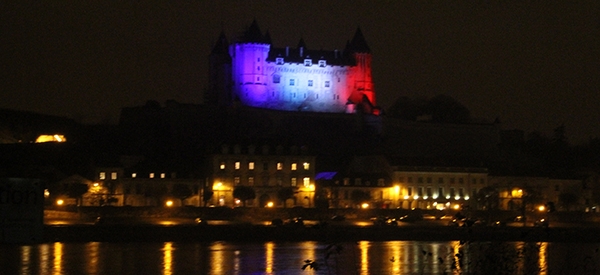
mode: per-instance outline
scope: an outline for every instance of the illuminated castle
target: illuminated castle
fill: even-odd
[[[276,110],[339,113],[353,113],[357,111],[372,114],[379,114],[379,109],[375,104],[375,93],[371,73],[372,55],[360,29],[356,30],[353,38],[346,45],[343,51],[310,50],[301,38],[296,48],[273,48],[269,32],[263,35],[255,20],[242,36],[229,43],[222,32],[210,56],[209,87],[205,95],[204,102],[210,104],[229,105],[238,102],[245,106]]]

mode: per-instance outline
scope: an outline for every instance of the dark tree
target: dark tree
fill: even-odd
[[[579,198],[577,195],[571,192],[564,192],[560,194],[559,195],[559,201],[561,205],[565,208],[565,210],[569,211],[571,207],[572,206],[576,204],[578,202]]]
[[[77,199],[76,200],[76,205],[79,206],[80,204],[81,199],[84,194],[87,193],[89,188],[87,184],[81,183],[71,183],[73,184],[69,184],[67,191],[66,189],[66,193],[69,197]]]
[[[208,188],[204,188],[202,198],[203,198],[204,206],[205,207],[206,207],[208,203],[211,199],[214,194],[214,192]]]
[[[256,194],[253,188],[248,186],[237,186],[233,191],[233,197],[241,200],[243,204],[244,208],[246,205],[246,201],[249,200],[254,199],[256,198]]]
[[[168,191],[166,186],[164,185],[153,185],[155,186],[151,186],[145,187],[148,189],[145,189],[144,193],[146,197],[149,197],[155,199],[155,200],[159,205],[160,203],[159,202],[164,198]]]
[[[429,100],[425,108],[425,113],[431,115],[432,122],[447,123],[465,123],[470,122],[470,111],[464,106],[451,97],[446,95],[437,95]]]
[[[286,208],[286,201],[289,199],[293,198],[295,193],[294,189],[291,187],[281,187],[277,192],[277,199],[283,203],[283,207]]]
[[[173,186],[172,195],[182,201],[192,196],[193,192],[187,184],[178,183],[180,184],[176,184]]]
[[[352,202],[356,205],[358,204],[358,205],[369,202],[371,199],[371,197],[369,193],[368,192],[356,189],[351,192],[351,198]]]
[[[498,209],[499,205],[499,196],[498,191],[494,188],[489,186],[479,190],[476,195],[476,199],[478,203],[478,205],[484,209],[485,210],[493,210]]]

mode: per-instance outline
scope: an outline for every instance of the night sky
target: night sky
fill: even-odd
[[[200,103],[207,83],[208,54],[222,29],[230,39],[248,27],[255,18],[262,31],[269,30],[275,47],[296,46],[301,37],[310,49],[343,49],[359,25],[373,53],[373,73],[378,104],[388,108],[398,96],[414,97],[447,94],[466,106],[474,117],[490,121],[499,118],[503,129],[537,130],[549,136],[557,126],[564,124],[570,142],[577,143],[587,141],[589,137],[600,137],[600,1],[444,1],[407,0],[403,1],[332,1],[231,0],[213,1],[190,1],[77,1],[1,1],[0,10],[0,107],[70,117],[85,123],[116,122],[121,107],[144,105],[147,100],[165,101],[171,98],[182,103]]]

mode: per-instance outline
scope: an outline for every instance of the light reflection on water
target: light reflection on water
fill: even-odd
[[[46,274],[50,275],[75,274],[161,274],[165,275],[184,274],[242,275],[247,274],[358,274],[362,275],[385,274],[576,274],[598,274],[600,270],[599,243],[550,243],[494,242],[462,243],[457,241],[443,242],[396,241],[374,242],[366,241],[329,244],[309,241],[301,242],[233,243],[229,242],[195,243],[160,242],[154,243],[49,243],[34,245],[0,245],[0,265],[2,274]],[[319,269],[301,269],[307,259],[319,263]]]

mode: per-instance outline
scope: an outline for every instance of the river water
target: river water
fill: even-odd
[[[332,244],[307,241],[303,242],[281,242],[247,243],[219,242],[202,243],[152,242],[127,243],[121,242],[46,243],[31,245],[0,245],[0,274],[46,274],[50,275],[65,274],[215,274],[353,274],[369,275],[392,274],[579,274],[600,274],[600,243],[558,243],[492,242],[457,242],[386,241],[382,242],[363,241]]]

